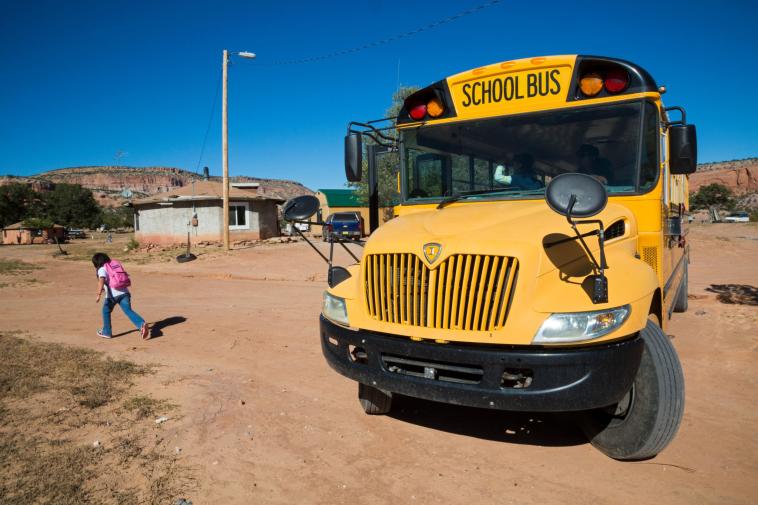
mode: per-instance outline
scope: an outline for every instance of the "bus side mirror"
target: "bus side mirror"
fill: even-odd
[[[320,204],[319,199],[311,195],[302,195],[289,200],[284,204],[282,212],[285,220],[292,222],[299,222],[306,221],[319,211]]]
[[[566,173],[553,178],[548,185],[545,192],[545,198],[548,205],[555,212],[566,217],[571,222],[574,217],[585,218],[595,216],[605,208],[608,200],[607,192],[603,184],[593,177],[585,174],[575,173]]]
[[[573,238],[579,241],[586,254],[594,266],[595,275],[587,276],[583,282],[588,282],[591,290],[589,293],[593,304],[608,303],[608,281],[604,271],[607,267],[604,249],[604,232],[602,220],[585,220],[575,221],[575,217],[585,218],[595,216],[607,206],[608,198],[605,186],[592,176],[579,173],[564,173],[552,179],[545,190],[545,198],[548,205],[555,212],[566,217],[576,236]],[[598,236],[599,262],[595,257],[583,238],[593,233]],[[577,224],[598,224],[598,230],[583,234],[578,231]]]
[[[362,137],[360,133],[351,133],[345,137],[345,169],[346,177],[349,182],[360,182],[362,175]]]
[[[697,166],[697,147],[696,130],[695,125],[691,124],[685,125],[673,125],[669,127],[669,135],[670,157],[669,163],[670,173],[675,175],[690,174],[695,173]]]

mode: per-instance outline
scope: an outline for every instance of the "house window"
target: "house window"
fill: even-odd
[[[231,202],[229,210],[229,228],[233,230],[236,229],[249,229],[248,210],[250,205],[246,202]]]

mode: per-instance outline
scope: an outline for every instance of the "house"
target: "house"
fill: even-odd
[[[369,224],[370,222],[368,205],[364,205],[355,189],[318,189],[315,195],[318,199],[321,205],[319,210],[321,214],[321,217],[324,221],[328,216],[337,212],[359,212],[363,219],[365,227],[365,233],[369,233]],[[379,208],[379,226],[391,218],[391,207]],[[314,226],[312,232],[317,235],[321,234],[321,227]]]
[[[62,243],[65,238],[65,227],[55,224],[51,227],[43,228],[24,225],[22,221],[2,228],[2,243],[9,245],[45,244],[56,239]]]
[[[189,231],[193,241],[223,242],[223,209],[222,182],[202,180],[194,182],[182,188],[133,201],[135,238],[138,242],[145,243],[168,244],[186,242]],[[278,216],[278,205],[285,201],[279,198],[258,193],[259,183],[244,182],[230,184],[230,208],[229,225],[231,241],[263,239],[280,235]]]

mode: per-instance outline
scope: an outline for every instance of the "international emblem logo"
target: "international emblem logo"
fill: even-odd
[[[423,252],[426,259],[429,264],[434,263],[439,256],[441,251],[441,245],[438,243],[428,243],[423,246]]]

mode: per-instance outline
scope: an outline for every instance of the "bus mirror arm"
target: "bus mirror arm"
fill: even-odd
[[[327,278],[329,286],[333,287],[340,282],[351,276],[345,268],[333,265],[334,245],[337,242],[357,263],[361,260],[344,244],[347,242],[363,247],[364,241],[350,239],[339,235],[335,233],[331,233],[329,237],[330,248],[328,257],[313,244],[311,240],[302,233],[299,228],[293,227],[297,234],[327,263],[328,267]],[[293,222],[324,226],[326,224],[321,221],[295,221]]]
[[[577,199],[575,195],[571,193],[566,213],[566,217],[582,247],[590,259],[597,273],[589,277],[592,283],[592,290],[591,297],[593,304],[608,303],[608,282],[604,270],[608,268],[604,247],[604,229],[602,221],[593,219],[587,220],[575,221],[572,216],[572,211]],[[596,234],[598,237],[599,255],[600,261],[598,262],[583,237]],[[599,228],[587,234],[581,234],[576,226],[581,224],[596,224]]]
[[[665,121],[663,125],[666,129],[667,128],[673,125],[687,125],[686,118],[686,112],[684,108],[680,106],[672,106],[664,108],[665,114],[668,119],[668,112],[676,110],[680,113],[680,120],[669,121],[669,120]]]
[[[396,143],[396,139],[383,133],[383,131],[393,129],[393,126],[381,128],[374,127],[372,123],[376,123],[380,122],[389,121],[395,118],[385,118],[378,120],[370,121],[366,123],[358,122],[349,122],[347,129],[347,135],[365,135],[384,147],[394,147]]]

